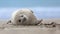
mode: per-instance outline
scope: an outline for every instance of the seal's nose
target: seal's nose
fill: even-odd
[[[26,18],[24,17],[22,22],[25,22],[26,20]]]
[[[20,19],[17,21],[23,23],[26,21],[26,17],[24,15],[20,15]]]

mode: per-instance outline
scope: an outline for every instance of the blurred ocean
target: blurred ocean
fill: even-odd
[[[27,7],[32,10],[33,10],[34,14],[37,18],[60,18],[60,8],[58,7]],[[9,19],[14,11],[18,9],[22,9],[20,8],[15,8],[11,7],[13,8],[0,8],[0,19]]]
[[[12,12],[16,10],[16,9],[23,8],[29,8],[33,10],[36,17],[39,18],[44,18],[42,19],[47,18],[60,18],[60,0],[0,0],[0,19],[9,19],[11,16]]]

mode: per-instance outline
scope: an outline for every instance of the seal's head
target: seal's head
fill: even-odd
[[[25,22],[29,19],[28,18],[26,15],[21,14],[17,17],[16,21],[17,23],[15,24],[22,24],[27,23]]]

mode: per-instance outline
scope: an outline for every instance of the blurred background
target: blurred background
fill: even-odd
[[[44,18],[48,19],[46,18],[60,18],[60,0],[0,0],[0,19],[7,19],[11,18],[11,15],[15,10],[23,8],[28,8],[34,11],[35,16],[38,18],[46,19]]]

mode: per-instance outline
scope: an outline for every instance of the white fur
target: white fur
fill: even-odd
[[[31,12],[32,10],[24,8],[25,9],[19,9],[16,11],[14,11],[12,15],[11,20],[13,24],[22,24],[22,23],[18,23],[17,20],[19,19],[23,19],[18,16],[23,15],[24,15],[24,16],[27,20],[23,23],[25,24],[34,24],[38,23],[37,20],[37,19],[33,13]]]

